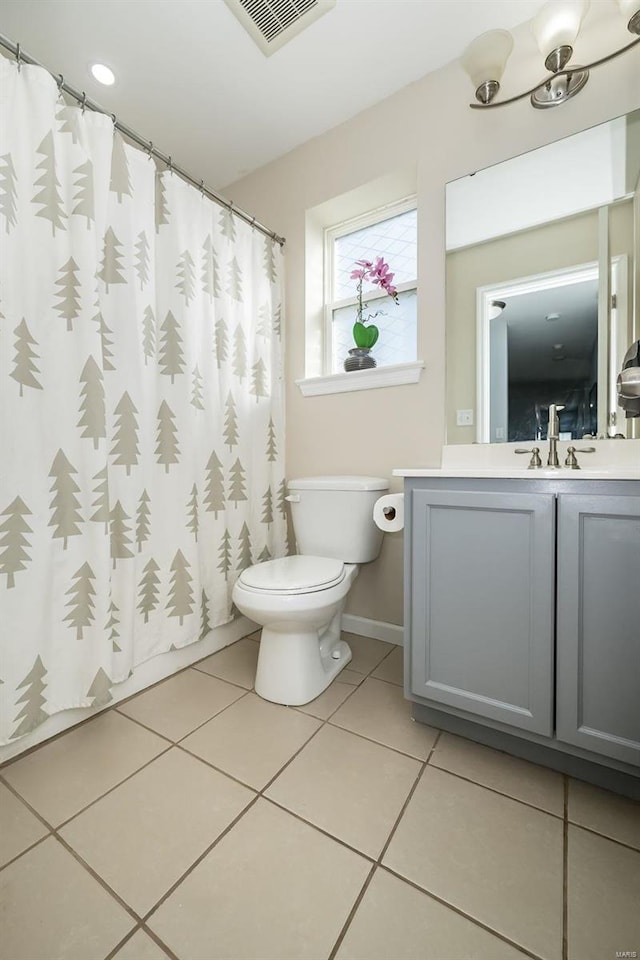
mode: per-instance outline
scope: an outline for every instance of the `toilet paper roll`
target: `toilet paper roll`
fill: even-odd
[[[395,532],[404,529],[404,494],[391,494],[380,497],[375,503],[373,510],[373,519],[378,528],[387,532]]]

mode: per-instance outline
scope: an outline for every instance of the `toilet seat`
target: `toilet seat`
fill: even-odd
[[[245,589],[258,593],[290,595],[319,592],[339,584],[345,577],[344,562],[332,558],[296,555],[264,562],[245,569],[239,577],[239,582]]]

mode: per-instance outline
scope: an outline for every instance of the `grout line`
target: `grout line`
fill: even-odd
[[[415,780],[387,839],[378,859],[378,863],[381,864],[394,836],[405,811],[414,795],[418,785],[440,738],[441,733],[438,732],[427,758],[423,761]]]
[[[153,930],[144,923],[142,923],[139,928],[142,930],[166,953],[170,960],[181,960]]]
[[[240,786],[251,791],[255,794],[259,795],[260,791],[246,782],[241,780],[228,772],[217,766],[205,758],[191,751],[180,743],[176,743],[175,748],[183,752],[191,758],[197,760],[216,772],[224,776]]]
[[[109,893],[135,922],[137,926],[141,918],[139,914],[101,877],[63,837],[55,832],[54,837],[60,844],[99,884],[104,889]]]
[[[271,804],[283,812],[297,820],[312,828],[317,832],[365,860],[369,862],[372,866],[376,866],[376,859],[362,850],[350,844],[346,841],[328,831],[314,822],[307,819],[295,811],[285,806],[280,802],[269,796],[262,795],[257,799],[262,799]]]
[[[597,836],[632,852],[640,855],[640,848],[629,844],[623,841],[618,840],[610,836],[576,822],[568,819],[567,822],[567,827],[571,826],[590,834]]]
[[[189,668],[195,670],[200,674],[202,674],[220,682],[229,684],[229,685],[242,690],[246,693],[254,691],[254,687],[249,688],[237,682],[211,673],[203,669],[196,664],[194,664]],[[221,653],[228,648],[224,648],[217,653]],[[210,656],[214,656],[217,654],[213,654]]]
[[[567,774],[563,778],[563,877],[562,930],[562,956],[563,960],[568,960],[568,797],[569,787]]]
[[[237,704],[251,692],[243,688],[237,688],[239,689],[243,689],[243,693],[229,704],[208,718],[181,737],[172,743],[177,746],[183,743],[187,738],[213,720],[219,717],[232,707]]]
[[[352,907],[333,947],[329,955],[328,960],[334,960],[338,950],[342,943],[350,925],[363,899],[377,869],[377,864],[373,864],[369,873]]]
[[[133,937],[141,928],[141,924],[139,922],[135,927],[124,936],[112,949],[103,960],[111,960]]]
[[[200,855],[194,861],[189,867],[169,888],[163,895],[142,917],[143,924],[145,928],[149,919],[177,888],[194,870],[235,826],[241,819],[256,803],[261,796],[255,795],[241,811]]]
[[[338,729],[371,743],[375,744],[391,751],[401,756],[422,764],[426,762],[423,757],[408,753],[381,741],[367,736],[364,734],[342,726],[336,722],[332,722],[331,718],[326,721],[333,729]]]
[[[376,676],[372,673],[373,674],[369,674],[367,678],[401,689],[403,689],[403,684],[381,677]]]
[[[454,904],[446,900],[412,880],[385,864],[380,864],[379,868],[399,880],[407,884],[428,897],[489,933],[496,938],[516,948],[532,960],[545,960],[541,955],[534,953],[523,945],[513,940],[469,914],[465,912]]]
[[[376,869],[380,866],[398,826],[423,774],[440,734],[438,733],[427,759],[422,763],[411,788],[404,802],[386,841],[383,846],[342,928],[330,954],[329,960],[333,960],[340,946],[372,880]]]
[[[173,747],[173,743],[167,742],[167,747],[154,756],[120,781],[112,786],[81,809],[54,827],[53,832],[57,834],[62,829],[84,812],[117,789],[155,761],[170,751]]]
[[[430,767],[450,775],[456,778],[479,787],[497,795],[513,801],[528,808],[553,817],[560,820],[564,817],[564,813],[555,813],[547,809],[511,795],[481,782],[477,781],[444,767],[440,767],[437,763],[431,762]]]
[[[260,795],[264,795],[266,791],[273,783],[291,764],[324,727],[325,723],[320,720],[320,724],[298,749],[286,762],[267,782],[259,791]],[[315,720],[319,718],[311,718]]]
[[[0,781],[21,803],[25,805],[30,812],[51,832],[55,830],[55,826],[48,821],[25,799],[21,796],[15,787],[1,776],[0,777]]]
[[[0,866],[0,872],[13,864],[25,854],[29,852],[53,835],[49,832],[21,851],[9,860]]]

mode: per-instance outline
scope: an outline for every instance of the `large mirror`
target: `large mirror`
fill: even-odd
[[[560,405],[560,437],[632,435],[623,411],[616,406],[615,378],[628,344],[640,334],[634,312],[634,247],[640,235],[640,110],[446,184],[447,443],[532,441],[546,438],[549,403]]]

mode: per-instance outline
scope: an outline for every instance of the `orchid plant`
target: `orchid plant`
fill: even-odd
[[[353,327],[353,336],[357,347],[370,349],[377,342],[379,335],[378,327],[368,322],[384,312],[379,310],[374,313],[363,315],[368,306],[363,299],[363,285],[366,280],[385,291],[394,301],[398,306],[399,302],[397,290],[392,282],[395,275],[391,272],[389,266],[382,257],[377,257],[375,262],[363,259],[355,262],[355,268],[350,275],[351,279],[357,280],[357,314],[356,321]]]

